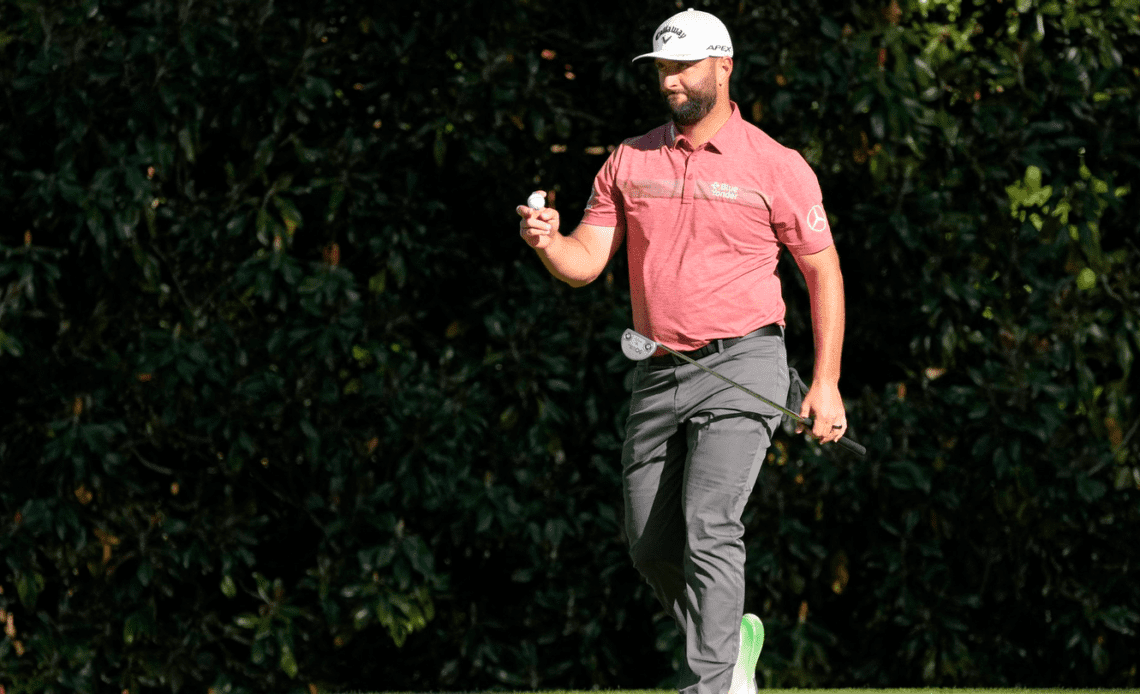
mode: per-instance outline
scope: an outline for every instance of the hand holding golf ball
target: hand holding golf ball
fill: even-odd
[[[520,223],[520,235],[533,249],[545,249],[551,245],[559,233],[560,220],[558,212],[552,208],[546,207],[546,191],[535,191],[528,198],[526,206],[517,206],[516,211],[522,219]]]

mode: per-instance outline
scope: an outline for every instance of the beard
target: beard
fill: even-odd
[[[692,91],[679,92],[686,96],[684,102],[676,106],[669,100],[670,92],[663,92],[662,94],[671,113],[674,123],[680,126],[690,126],[696,124],[710,112],[717,102],[717,95],[715,86],[710,79],[694,87]]]

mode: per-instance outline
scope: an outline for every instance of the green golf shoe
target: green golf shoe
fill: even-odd
[[[729,694],[756,694],[758,688],[755,679],[755,671],[758,659],[763,646],[764,636],[764,628],[761,620],[754,614],[743,614],[740,630],[740,645],[738,658],[733,673]]]

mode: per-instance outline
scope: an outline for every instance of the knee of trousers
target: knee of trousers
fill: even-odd
[[[739,519],[729,517],[712,519],[696,519],[691,523],[694,531],[689,541],[689,550],[692,555],[708,555],[719,556],[744,549],[744,525]]]
[[[638,541],[631,544],[630,556],[634,566],[642,576],[651,582],[669,577],[674,577],[683,574],[683,548],[676,551],[670,551],[658,543]]]

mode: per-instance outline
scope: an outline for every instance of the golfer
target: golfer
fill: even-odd
[[[653,34],[653,51],[634,59],[654,59],[660,90],[672,115],[672,121],[618,146],[598,173],[581,224],[568,236],[562,235],[557,211],[519,206],[520,233],[554,276],[576,287],[597,279],[624,241],[628,256],[634,329],[651,339],[680,352],[776,402],[786,402],[789,380],[784,338],[785,310],[776,264],[782,247],[789,251],[804,275],[810,295],[815,353],[813,380],[799,412],[814,419],[813,435],[825,443],[837,441],[846,431],[845,409],[838,388],[845,316],[843,281],[817,178],[803,158],[743,119],[728,90],[733,68],[733,46],[725,25],[711,14],[690,9],[666,20]],[[746,694],[756,691],[755,668],[764,633],[759,618],[743,613],[745,549],[741,516],[780,418],[779,412],[661,349],[661,354],[637,363],[622,459],[626,526],[632,560],[685,635],[685,661],[678,684],[682,694]]]

